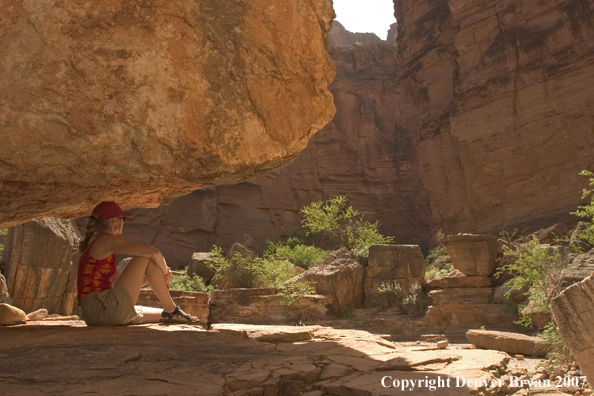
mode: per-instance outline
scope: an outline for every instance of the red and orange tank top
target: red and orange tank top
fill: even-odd
[[[105,290],[113,287],[112,278],[116,272],[116,263],[115,254],[101,260],[94,259],[89,253],[94,243],[105,235],[100,235],[91,243],[80,258],[78,268],[78,300],[79,304],[86,295],[92,292]]]

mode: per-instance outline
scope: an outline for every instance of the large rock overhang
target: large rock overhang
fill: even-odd
[[[327,38],[334,15],[331,0],[255,0],[149,1],[0,0],[0,226],[12,226],[34,218],[52,217],[73,218],[88,214],[96,202],[116,199],[123,207],[154,207],[171,198],[205,186],[231,184],[247,180],[290,162],[306,145],[309,138],[331,120],[335,111],[329,85],[336,71],[329,56]]]

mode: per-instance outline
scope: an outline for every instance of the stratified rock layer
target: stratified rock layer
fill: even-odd
[[[81,238],[73,220],[51,219],[35,220],[9,229],[4,253],[5,269],[8,290],[13,299],[13,304],[24,311],[29,312],[42,308],[46,309],[51,313],[70,315],[74,307],[77,293],[76,285],[78,260],[79,256],[78,247]]]
[[[433,216],[442,227],[444,234],[455,232],[485,232],[517,222],[546,217],[554,213],[568,213],[580,202],[581,189],[585,183],[578,175],[580,170],[593,167],[591,147],[594,143],[594,90],[589,89],[594,78],[594,1],[535,0],[471,1],[441,0],[427,1],[403,0],[395,2],[400,64],[402,71],[400,82],[423,115],[419,130],[419,149],[424,184],[429,195]]]
[[[291,161],[306,145],[309,138],[332,118],[334,111],[329,86],[335,71],[328,53],[327,35],[334,15],[330,1],[264,0],[249,1],[211,0],[192,2],[179,0],[135,1],[24,1],[0,0],[0,190],[0,225],[13,225],[33,218],[50,217],[80,217],[102,200],[116,200],[123,206],[158,206],[166,196],[177,195],[205,186],[238,183]]]

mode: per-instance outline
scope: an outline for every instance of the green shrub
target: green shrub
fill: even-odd
[[[315,289],[310,282],[302,281],[290,281],[283,284],[278,291],[278,294],[282,296],[285,305],[288,306],[292,305],[298,302],[306,295],[315,294]]]
[[[5,247],[5,239],[7,236],[8,228],[0,228],[0,241],[1,239],[0,248],[0,260],[2,255]]]
[[[171,283],[172,285],[171,290],[177,290],[199,292],[209,293],[215,288],[210,285],[206,285],[203,278],[199,276],[189,276],[185,274],[181,275],[174,274],[172,276]]]
[[[216,246],[210,252],[214,255],[205,263],[215,271],[212,281],[215,284],[224,279],[228,280],[237,287],[248,288],[273,288],[277,289],[278,293],[284,297],[284,301],[286,305],[290,305],[298,301],[306,294],[312,294],[314,290],[310,283],[302,281],[298,282],[289,282],[289,280],[298,274],[295,266],[289,260],[270,256],[263,258],[258,257],[252,258],[245,258],[238,252],[235,253],[232,260],[228,260],[222,256],[222,250]]]
[[[439,279],[444,277],[448,274],[454,270],[454,268],[451,259],[448,254],[445,246],[443,245],[432,250],[425,259],[426,263],[425,280],[428,281],[435,279]]]
[[[307,235],[318,234],[337,241],[340,245],[350,251],[355,257],[368,257],[368,247],[373,244],[388,244],[394,242],[394,238],[380,234],[378,230],[379,226],[379,222],[372,223],[363,220],[363,215],[360,215],[352,206],[346,207],[347,199],[345,196],[338,196],[325,201],[317,201],[303,207],[301,210],[304,216],[302,224],[307,231]]]
[[[268,247],[264,254],[264,257],[269,258],[289,258],[294,260],[295,264],[305,269],[308,269],[322,262],[328,255],[330,251],[319,248],[315,246],[307,245],[299,243],[295,243],[295,238],[291,238],[284,243],[282,242],[269,242]]]
[[[406,315],[410,317],[420,317],[424,315],[427,304],[427,297],[421,285],[416,283],[408,290],[403,290],[399,283],[395,282],[385,282],[381,284],[376,295],[372,299],[368,300],[367,305],[372,307],[383,308],[398,307]]]
[[[547,358],[551,361],[553,367],[567,366],[573,361],[573,357],[569,349],[564,342],[559,332],[557,325],[553,322],[549,322],[545,327],[541,335],[551,346],[547,354]]]
[[[550,300],[559,293],[560,273],[563,267],[562,261],[559,252],[548,245],[541,245],[537,237],[533,236],[532,240],[525,243],[517,244],[513,249],[504,245],[504,262],[511,262],[498,268],[494,276],[498,277],[504,272],[508,272],[515,277],[507,281],[504,285],[510,289],[506,294],[508,298],[513,290],[528,290],[526,294],[529,298],[532,305],[529,312],[523,304],[518,306],[520,318],[516,323],[526,326],[532,326],[530,312],[550,312]]]
[[[581,232],[578,236],[586,241],[589,245],[594,246],[594,188],[583,188],[582,199],[590,197],[590,203],[586,205],[579,206],[577,210],[571,214],[586,218],[590,220],[590,224],[587,229]],[[583,170],[580,175],[589,177],[589,187],[594,187],[594,173],[587,170]]]

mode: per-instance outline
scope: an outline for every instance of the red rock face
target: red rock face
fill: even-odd
[[[233,184],[260,175],[294,159],[306,145],[310,136],[330,121],[335,111],[328,88],[335,71],[327,51],[327,35],[334,15],[330,1],[266,0],[243,1],[211,0],[192,2],[179,0],[137,1],[21,1],[0,0],[0,211],[0,225],[6,226],[41,217],[77,217],[88,214],[94,205],[103,200],[117,200],[123,206],[158,206],[164,199],[210,185]]]
[[[550,1],[508,0],[499,2],[440,0],[425,2],[402,0],[395,3],[399,30],[398,39],[402,76],[400,82],[423,117],[419,130],[419,156],[423,171],[423,182],[430,199],[433,216],[445,233],[461,232],[487,232],[512,224],[568,212],[580,202],[581,189],[586,182],[578,174],[581,169],[593,169],[592,148],[594,141],[594,49],[594,1]]]
[[[137,210],[134,218],[126,224],[125,235],[135,240],[154,244],[161,249],[172,265],[179,266],[187,264],[193,252],[209,250],[214,243],[228,250],[235,241],[251,242],[257,250],[264,249],[267,240],[278,240],[282,234],[300,229],[302,217],[299,210],[310,202],[346,194],[351,205],[363,213],[369,221],[380,220],[382,233],[396,236],[399,242],[426,243],[430,237],[431,222],[429,204],[422,184],[415,132],[420,122],[420,115],[397,83],[399,72],[396,46],[382,43],[334,49],[330,53],[337,67],[337,75],[330,88],[335,99],[336,117],[311,139],[307,147],[295,161],[262,177],[238,185],[218,187],[214,190],[196,191],[160,208]]]

